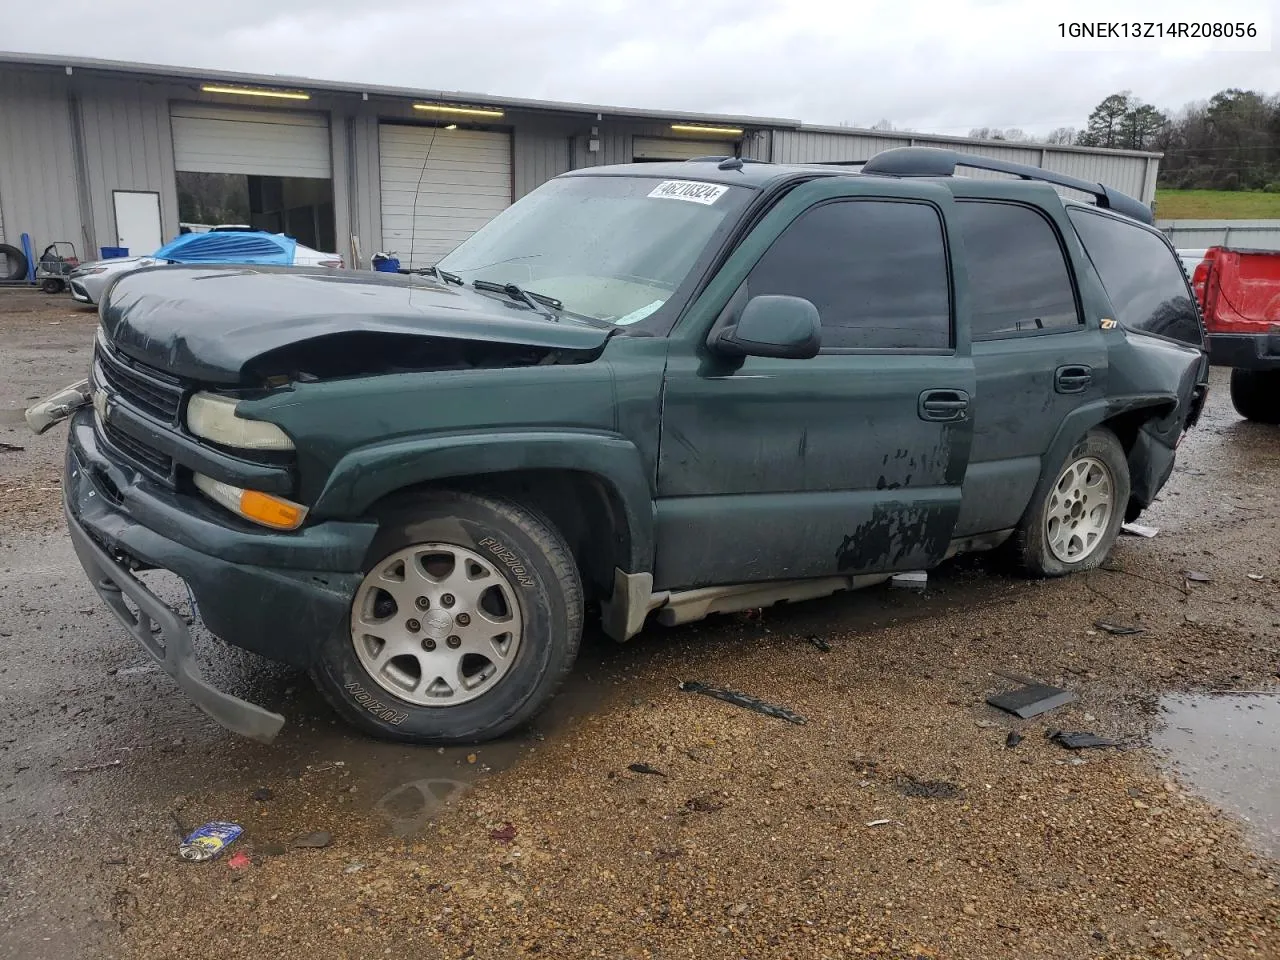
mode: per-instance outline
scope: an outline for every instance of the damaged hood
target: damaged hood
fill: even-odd
[[[367,272],[254,267],[168,267],[142,269],[119,279],[109,291],[99,310],[105,335],[117,349],[139,361],[181,377],[214,384],[241,385],[262,376],[264,358],[285,357],[291,351],[310,356],[330,355],[385,338],[389,353],[398,345],[423,340],[441,341],[455,348],[473,343],[585,355],[599,350],[613,331],[564,318],[558,323],[520,303],[419,277]]]

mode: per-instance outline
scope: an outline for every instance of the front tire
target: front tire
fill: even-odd
[[[1280,370],[1252,370],[1236,368],[1231,371],[1230,394],[1233,406],[1240,415],[1249,420],[1267,424],[1280,424]]]
[[[1088,432],[1069,452],[1057,471],[1043,477],[1015,534],[1013,544],[1017,560],[1027,574],[1038,577],[1055,577],[1098,567],[1110,553],[1122,525],[1131,491],[1127,460],[1122,446],[1111,431],[1098,427]]]
[[[562,537],[546,519],[511,500],[443,490],[385,517],[370,549],[365,578],[353,599],[350,618],[323,643],[312,673],[317,686],[342,717],[365,732],[386,739],[435,744],[472,743],[496,738],[528,722],[549,702],[573,665],[580,643],[583,615],[582,587],[574,560]]]

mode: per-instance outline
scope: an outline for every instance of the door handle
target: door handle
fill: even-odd
[[[920,394],[918,404],[918,415],[923,420],[931,422],[956,422],[966,420],[969,403],[969,396],[965,391],[950,389],[934,389],[924,391]]]
[[[1058,367],[1055,373],[1055,391],[1064,394],[1082,393],[1093,381],[1092,369],[1085,365],[1067,365]]]

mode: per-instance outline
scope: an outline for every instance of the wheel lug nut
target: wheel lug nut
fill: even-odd
[[[422,646],[425,651],[430,652],[436,650],[436,641],[429,638],[427,638],[422,641]]]
[[[416,606],[421,610],[426,610],[429,606],[429,599],[424,596],[419,596],[416,600]]]
[[[455,635],[451,635],[446,640],[448,647],[452,649],[457,649],[461,643],[461,638]]]
[[[457,623],[462,626],[467,626],[472,621],[468,613],[459,613],[455,619]]]
[[[420,622],[416,619],[410,618],[406,623],[406,629],[412,632],[417,632],[420,630],[421,626]]]
[[[441,602],[444,606],[449,607],[453,606],[455,602],[455,597],[451,594],[446,593],[441,598]]]

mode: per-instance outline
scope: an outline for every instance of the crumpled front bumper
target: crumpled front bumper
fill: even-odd
[[[374,524],[329,522],[289,534],[253,530],[220,521],[219,509],[197,497],[166,490],[127,466],[99,444],[91,409],[81,409],[71,418],[63,484],[65,514],[74,549],[93,586],[129,632],[197,705],[220,724],[244,736],[269,743],[283,725],[284,717],[212,687],[201,675],[187,622],[135,576],[134,570],[161,569],[176,573],[188,586],[200,616],[210,631],[225,641],[276,660],[303,667],[309,666],[320,643],[346,621],[367,548],[377,528]]]
[[[194,653],[190,632],[184,620],[95,542],[67,506],[66,513],[71,540],[82,566],[98,593],[128,631],[192,700],[221,725],[239,734],[267,743],[272,741],[285,722],[283,716],[218,690],[203,680]],[[137,612],[132,611],[125,602],[126,597],[135,605]]]

